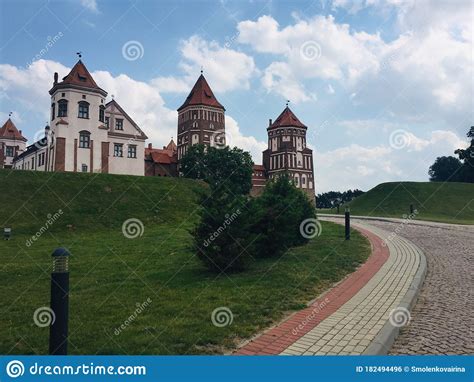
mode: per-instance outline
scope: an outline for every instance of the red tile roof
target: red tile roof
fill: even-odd
[[[71,70],[68,75],[65,76],[61,82],[54,84],[52,89],[50,91],[51,95],[56,87],[63,88],[69,86],[78,86],[84,88],[92,89],[107,94],[105,91],[98,86],[89,72],[81,60],[79,60],[74,66]]]
[[[201,74],[188,96],[182,106],[177,110],[179,111],[187,106],[194,105],[202,105],[216,107],[225,110],[225,108],[218,102],[205,78],[202,74]]]
[[[173,140],[171,140],[166,147],[162,149],[158,149],[150,147],[145,148],[145,157],[147,157],[156,163],[166,164],[177,163],[176,146]]]
[[[0,129],[0,138],[13,139],[27,141],[27,140],[16,127],[9,117],[8,119]]]
[[[254,171],[255,170],[265,171],[265,167],[263,165],[255,164],[253,166]]]
[[[287,106],[279,116],[269,127],[270,128],[285,127],[302,127],[306,128],[306,127],[295,115],[288,106]]]

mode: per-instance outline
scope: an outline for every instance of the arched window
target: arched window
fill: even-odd
[[[99,121],[101,122],[105,122],[105,108],[102,104],[99,108]]]
[[[67,117],[68,105],[68,101],[64,99],[62,99],[58,101],[58,112],[57,116],[60,117]]]
[[[79,132],[79,147],[82,148],[89,148],[90,146],[90,132],[84,130]]]
[[[55,103],[52,103],[51,108],[51,120],[54,120],[55,118]]]
[[[214,124],[212,123],[211,122],[209,126],[212,131],[214,128]]]
[[[198,128],[198,122],[194,121],[196,122],[193,122],[192,127],[194,128]]]
[[[78,118],[88,119],[89,117],[89,103],[85,102],[86,101],[81,101],[79,102],[78,113]]]

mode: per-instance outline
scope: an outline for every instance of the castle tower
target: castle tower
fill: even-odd
[[[51,96],[51,118],[50,122],[51,132],[48,144],[48,171],[64,171],[101,172],[103,157],[101,143],[107,141],[107,129],[105,125],[105,99],[107,92],[98,86],[81,60],[79,60],[74,66],[68,75],[58,82],[58,73],[54,74],[53,86],[49,92]]]
[[[221,146],[226,144],[225,139],[225,108],[219,103],[202,73],[201,74],[182,106],[178,110],[177,152],[179,161],[191,146],[195,144],[216,145]]]
[[[11,168],[13,161],[14,157],[20,154],[25,150],[26,144],[27,139],[23,136],[21,130],[18,130],[13,122],[9,116],[7,121],[0,128],[0,168]]]
[[[307,128],[295,115],[287,105],[283,111],[273,123],[270,118],[267,130],[268,138],[268,147],[263,153],[263,164],[267,172],[268,179],[271,179],[286,171],[294,180],[296,186],[306,192],[311,200],[315,200],[313,163],[312,150],[306,147],[306,134]]]

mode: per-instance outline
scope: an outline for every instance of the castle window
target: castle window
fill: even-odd
[[[115,129],[118,130],[123,130],[123,119],[116,119],[115,125]]]
[[[198,122],[194,121],[196,122],[193,122],[192,127],[194,128],[198,128]]]
[[[86,164],[82,164],[81,170],[83,171],[81,172],[88,172],[88,166]]]
[[[81,131],[79,134],[79,147],[82,148],[89,148],[90,146],[90,132],[86,131]]]
[[[51,120],[54,120],[55,118],[55,103],[52,103],[51,108]]]
[[[79,103],[78,114],[78,118],[87,119],[89,118],[89,103],[88,103],[84,101],[80,101]]]
[[[99,121],[104,122],[105,120],[105,108],[102,104],[99,108]]]
[[[128,148],[128,158],[137,158],[137,146],[135,145],[129,145]]]
[[[105,117],[105,125],[108,129],[109,127],[109,117]]]
[[[14,155],[14,147],[12,146],[6,146],[6,156],[9,157],[13,157]]]
[[[123,144],[114,144],[114,157],[123,157]]]
[[[67,117],[68,101],[64,99],[62,99],[58,101],[58,112],[57,116],[60,117]]]
[[[61,93],[63,94],[60,96],[65,97],[65,93]]]
[[[210,129],[213,130],[214,128],[214,124],[212,123],[210,123]]]

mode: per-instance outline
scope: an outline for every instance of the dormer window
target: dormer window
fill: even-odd
[[[87,81],[87,77],[82,76],[79,74],[78,73],[78,78],[81,82],[85,82]]]
[[[99,108],[99,121],[101,122],[105,122],[105,108],[102,104]]]
[[[80,102],[79,103],[78,114],[78,118],[87,119],[89,118],[89,103],[85,102],[86,101],[82,101]]]
[[[62,99],[58,101],[58,112],[57,116],[60,117],[67,117],[68,101],[64,99]]]

